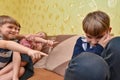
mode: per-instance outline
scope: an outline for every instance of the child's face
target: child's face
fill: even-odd
[[[43,47],[44,43],[32,43],[32,45],[33,45],[35,50],[37,50],[41,51]]]
[[[17,34],[19,34],[19,29],[21,29],[17,26],[13,24],[7,23],[1,26],[0,27],[0,33],[3,37],[3,38],[7,40],[12,39],[14,39]]]
[[[40,32],[36,34],[42,38],[46,38],[46,34],[44,32]]]
[[[98,44],[99,41],[104,37],[108,38],[107,37],[107,35],[110,35],[108,31],[106,31],[102,33],[97,36],[93,36],[88,34],[86,34],[87,41],[91,44],[89,45],[96,46],[94,45]]]

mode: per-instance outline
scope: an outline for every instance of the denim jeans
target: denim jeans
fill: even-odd
[[[79,55],[70,61],[70,62],[67,69],[66,70],[64,78],[64,80],[120,80],[120,37],[116,37],[114,38],[110,41],[109,42],[102,53],[102,57],[95,54],[94,53],[84,52]]]

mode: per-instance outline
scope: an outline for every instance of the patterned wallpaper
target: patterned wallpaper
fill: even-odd
[[[67,34],[83,34],[82,28],[82,24],[81,24],[83,19],[88,12],[96,10],[102,10],[108,13],[111,19],[111,25],[113,29],[112,32],[113,33],[116,35],[120,35],[120,28],[119,30],[120,22],[120,10],[119,12],[120,4],[120,0],[0,0],[0,15],[4,14],[12,16],[14,18],[19,21],[22,27],[21,29],[21,33],[25,34],[30,33],[35,33],[41,31],[48,33],[48,35]]]

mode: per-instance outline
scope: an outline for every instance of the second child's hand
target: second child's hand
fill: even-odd
[[[102,39],[97,43],[99,44],[103,47],[105,47],[109,41],[114,37],[109,34],[107,34],[102,37],[104,38],[100,38]]]

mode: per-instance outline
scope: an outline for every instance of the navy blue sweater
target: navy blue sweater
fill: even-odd
[[[95,46],[90,46],[90,44],[86,41],[85,37],[82,37],[78,38],[78,39],[74,47],[73,55],[72,58],[76,57],[78,55],[82,52],[90,52],[94,53],[98,55],[102,55],[101,54],[104,48],[99,44],[98,44]]]

